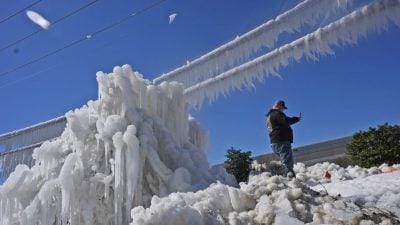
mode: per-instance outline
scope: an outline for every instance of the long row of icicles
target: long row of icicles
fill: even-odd
[[[164,81],[178,81],[184,84],[184,87],[189,87],[201,81],[214,76],[222,72],[227,68],[251,58],[253,54],[258,52],[264,47],[270,49],[274,48],[278,39],[280,34],[299,32],[303,25],[313,26],[322,18],[338,12],[347,10],[353,0],[304,0],[293,8],[270,20],[250,31],[244,34],[206,54],[181,67],[155,78],[153,82],[158,84]]]
[[[305,0],[291,9],[256,28],[189,63],[157,78],[153,82],[158,84],[164,81],[179,81],[185,86],[185,94],[190,104],[194,107],[199,107],[207,98],[210,102],[215,100],[221,95],[225,95],[236,89],[254,87],[254,81],[261,81],[269,75],[278,75],[279,69],[287,66],[290,60],[300,61],[304,57],[316,60],[321,56],[333,54],[332,46],[342,46],[356,43],[360,37],[365,36],[371,31],[377,31],[386,27],[389,22],[393,22],[400,27],[400,0],[375,0],[359,9],[353,11],[333,22],[283,46],[274,48],[280,34],[284,32],[292,33],[299,30],[304,25],[315,25],[322,16],[340,11],[347,11],[354,0]],[[264,46],[272,50],[257,58],[248,60]],[[243,64],[235,66],[238,62]]]

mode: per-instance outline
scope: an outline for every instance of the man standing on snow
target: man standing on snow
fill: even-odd
[[[302,119],[301,114],[297,117],[287,117],[283,111],[287,108],[284,101],[278,99],[274,104],[272,109],[267,113],[266,117],[266,121],[269,132],[269,135],[273,152],[278,155],[282,163],[286,165],[287,171],[286,175],[289,177],[295,177],[295,174],[293,168],[294,163],[293,158],[293,154],[291,145],[293,142],[293,132],[290,126],[291,125],[298,122]]]

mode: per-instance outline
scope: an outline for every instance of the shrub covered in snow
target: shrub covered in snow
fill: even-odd
[[[395,125],[391,126],[386,123],[375,128],[370,128],[366,131],[360,131],[353,135],[353,141],[347,147],[348,151],[351,156],[353,162],[358,165],[364,167],[368,167],[377,166],[386,163],[391,164],[395,164],[400,162],[400,125]]]

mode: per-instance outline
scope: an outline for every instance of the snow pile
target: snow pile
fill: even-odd
[[[273,176],[271,172],[264,172],[257,175],[251,175],[247,184],[241,182],[240,189],[227,186],[219,183],[213,184],[206,189],[193,193],[175,193],[163,198],[153,197],[150,207],[146,208],[140,206],[135,208],[131,212],[133,220],[132,225],[169,224],[173,225],[196,224],[280,224],[284,225],[305,224],[399,224],[400,220],[392,213],[397,213],[395,207],[399,208],[400,197],[398,188],[400,184],[400,173],[383,174],[350,180],[354,183],[345,187],[352,190],[351,198],[344,198],[328,195],[323,191],[319,192],[311,189],[299,179],[290,180],[281,176]],[[382,202],[375,207],[373,202],[369,202],[370,196],[377,198],[381,195],[371,191],[366,195],[359,196],[358,187],[368,190],[377,190],[369,185],[385,186],[377,185],[378,181],[382,184],[391,183],[390,188],[392,192],[379,198]],[[391,207],[385,207],[382,200],[388,200],[390,195]],[[262,170],[278,166],[276,165],[263,166],[259,164]],[[356,175],[351,168],[343,169],[349,174]],[[311,172],[307,172],[306,175],[311,177]],[[335,181],[330,184],[335,188]],[[390,168],[397,169],[398,165]]]
[[[339,195],[343,197],[347,197],[357,203],[370,207],[375,206],[379,208],[388,210],[394,213],[396,216],[400,218],[400,183],[399,176],[397,176],[397,179],[393,179],[393,174],[399,174],[400,172],[390,173],[381,174],[377,177],[373,176],[351,180],[344,182],[335,182],[324,184],[324,188],[327,190],[330,195]],[[322,186],[316,186],[312,188],[318,191],[322,190]],[[354,190],[353,186],[358,187]],[[387,180],[391,180],[391,182],[387,182]]]
[[[382,164],[381,166],[368,168],[368,169],[357,166],[349,166],[346,168],[341,167],[333,163],[323,162],[325,163],[319,163],[312,166],[306,167],[303,163],[299,163],[295,164],[294,169],[296,171],[298,179],[305,182],[309,185],[312,186],[316,185],[320,183],[327,183],[333,181],[340,181],[367,177],[375,174],[386,173],[392,171],[400,170],[400,164],[389,166],[386,164]],[[329,179],[325,178],[323,174],[328,171],[332,178]]]
[[[235,220],[235,212],[239,212],[253,208],[255,204],[255,200],[250,196],[244,192],[238,189],[217,183],[204,190],[193,193],[171,193],[168,197],[162,198],[154,197],[149,208],[146,209],[140,206],[131,210],[133,220],[132,224],[142,225],[147,224],[171,224],[175,225],[198,224],[232,224],[229,222]]]
[[[189,118],[188,107],[184,98],[182,86],[175,82],[153,86],[139,74],[132,71],[129,66],[115,67],[112,74],[96,73],[99,86],[99,100],[89,102],[81,108],[66,113],[67,127],[59,139],[46,142],[40,147],[34,150],[35,165],[30,169],[25,165],[19,165],[0,188],[0,224],[117,224],[127,224],[131,221],[130,212],[133,207],[141,205],[148,207],[153,196],[163,197],[173,192],[180,192],[194,191],[205,188],[218,179],[222,182],[234,184],[233,177],[218,169],[211,170],[206,158],[207,134],[193,118]]]

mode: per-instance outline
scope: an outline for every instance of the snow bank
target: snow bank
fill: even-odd
[[[210,169],[206,157],[207,133],[193,118],[189,118],[188,105],[185,101],[182,86],[175,82],[153,86],[139,74],[132,71],[129,65],[115,68],[112,74],[97,72],[97,80],[99,84],[99,100],[89,102],[81,108],[66,113],[67,126],[59,139],[46,142],[40,147],[34,150],[35,165],[30,169],[23,165],[19,165],[0,188],[0,224],[91,224],[128,224],[131,220],[131,209],[136,206],[149,207],[153,196],[163,197],[173,192],[181,192],[194,191],[205,188],[217,180],[234,185],[234,178],[222,170]]]
[[[238,189],[217,183],[204,190],[193,193],[173,193],[164,198],[153,197],[150,208],[136,207],[131,211],[133,220],[132,224],[142,225],[147,224],[171,224],[175,225],[198,224],[228,224],[229,220],[234,220],[234,216],[230,219],[228,215],[234,212],[238,212],[249,209],[254,207],[255,201],[252,197]]]
[[[329,166],[332,174],[332,181],[325,179],[325,181],[320,180],[319,185],[312,187],[314,190],[321,191],[327,191],[330,195],[337,196],[347,197],[358,204],[360,204],[371,207],[373,206],[393,212],[396,216],[400,218],[400,164],[389,166],[385,163],[379,167],[374,167],[367,169],[356,167],[341,168],[331,163]],[[314,166],[323,169],[322,164]],[[312,178],[313,182],[315,182],[316,178]],[[329,163],[323,163],[326,165]]]
[[[164,198],[154,197],[149,208],[145,208],[141,206],[134,208],[131,212],[133,220],[130,225],[146,225],[155,224],[166,225],[201,224],[207,225],[222,224],[279,224],[283,225],[292,224],[399,224],[400,222],[393,213],[400,200],[399,191],[394,189],[399,185],[399,181],[392,182],[400,177],[400,172],[380,175],[385,177],[369,176],[369,181],[363,182],[365,178],[358,178],[363,185],[355,186],[351,184],[345,187],[352,190],[351,198],[342,198],[338,196],[327,195],[325,191],[318,192],[311,189],[300,179],[289,180],[281,176],[273,176],[271,171],[258,173],[250,176],[248,183],[241,183],[239,188],[230,187],[219,183],[213,184],[206,189],[193,193],[173,193]],[[391,183],[392,192],[381,198],[388,200],[391,196],[392,207],[375,207],[372,202],[366,205],[368,198],[364,198],[366,202],[353,201],[360,197],[359,187],[372,190],[377,186],[385,186],[386,183]],[[328,165],[330,169],[338,169],[338,165],[326,163],[307,168],[300,164],[296,165],[297,169],[302,167],[303,172],[297,171],[301,176],[316,179],[315,170],[322,169]],[[357,167],[340,168],[344,175],[357,176],[362,174],[354,170],[371,171]],[[259,165],[258,168],[267,170],[279,167],[279,163],[273,162],[273,165]],[[400,165],[389,167],[384,165],[384,167],[394,170],[398,169]],[[331,180],[333,186],[337,180]],[[378,181],[382,185],[377,185]]]
[[[294,169],[296,171],[298,179],[305,182],[308,186],[314,186],[323,183],[337,182],[347,180],[351,180],[357,178],[364,178],[372,175],[390,172],[400,170],[400,164],[389,166],[387,164],[383,164],[378,167],[364,168],[357,166],[349,166],[346,168],[341,167],[333,163],[325,162],[323,163],[319,163],[312,166],[306,167],[303,163],[299,163],[295,164]],[[331,176],[328,180],[324,175],[327,171]]]

